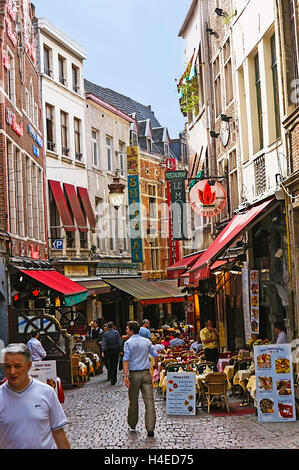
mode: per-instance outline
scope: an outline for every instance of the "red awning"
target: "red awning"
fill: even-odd
[[[80,197],[87,217],[89,222],[90,227],[94,233],[97,223],[91,203],[88,192],[89,191],[85,188],[78,187],[78,192]]]
[[[217,268],[224,267],[226,264],[231,263],[235,261],[235,258],[231,258],[233,259],[224,259],[216,261],[211,267],[211,271],[213,271],[217,269]]]
[[[194,266],[189,271],[189,281],[191,285],[203,279],[206,279],[210,277],[211,269],[211,264],[217,260],[225,250],[240,234],[251,222],[255,219],[273,202],[274,198],[273,198],[253,207],[245,213],[236,215],[214,241]]]
[[[61,219],[62,224],[66,232],[77,231],[75,226],[68,208],[66,200],[59,181],[49,180],[50,187],[53,195],[58,212]]]
[[[53,290],[65,295],[69,295],[82,293],[87,292],[87,289],[54,270],[26,270],[20,269],[21,272],[28,276]]]
[[[86,221],[83,213],[81,207],[75,187],[72,185],[64,182],[64,186],[71,208],[78,227],[79,232],[88,232],[88,229]]]
[[[203,255],[204,251],[202,251],[202,252],[190,255],[175,263],[167,269],[167,278],[170,279],[177,279],[188,269],[192,267],[199,258]]]

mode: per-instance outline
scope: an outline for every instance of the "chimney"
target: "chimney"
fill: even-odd
[[[148,108],[151,112],[151,105],[148,105]]]

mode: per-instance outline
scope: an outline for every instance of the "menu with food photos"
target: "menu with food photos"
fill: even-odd
[[[32,366],[29,372],[32,377],[37,379],[51,386],[56,392],[58,395],[57,372],[56,361],[49,361],[45,360],[43,361],[38,361],[32,362]],[[39,378],[35,377],[39,373]]]
[[[262,422],[275,422],[296,421],[296,415],[292,361],[291,344],[272,344],[261,346],[254,346],[254,356],[256,380],[258,420]]]
[[[188,416],[196,414],[196,374],[183,372],[174,373],[168,372],[167,375],[166,406],[166,413],[169,415],[188,415]]]

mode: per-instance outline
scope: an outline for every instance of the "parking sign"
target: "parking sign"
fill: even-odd
[[[52,245],[55,250],[63,250],[63,239],[57,239],[53,241]]]

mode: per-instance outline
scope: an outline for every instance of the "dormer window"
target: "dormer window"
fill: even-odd
[[[147,151],[150,153],[152,153],[152,139],[148,138],[147,139]]]
[[[164,156],[168,157],[169,155],[169,145],[168,143],[164,143]]]
[[[130,140],[130,145],[133,146],[138,146],[138,137],[136,132],[135,131],[131,131]]]

